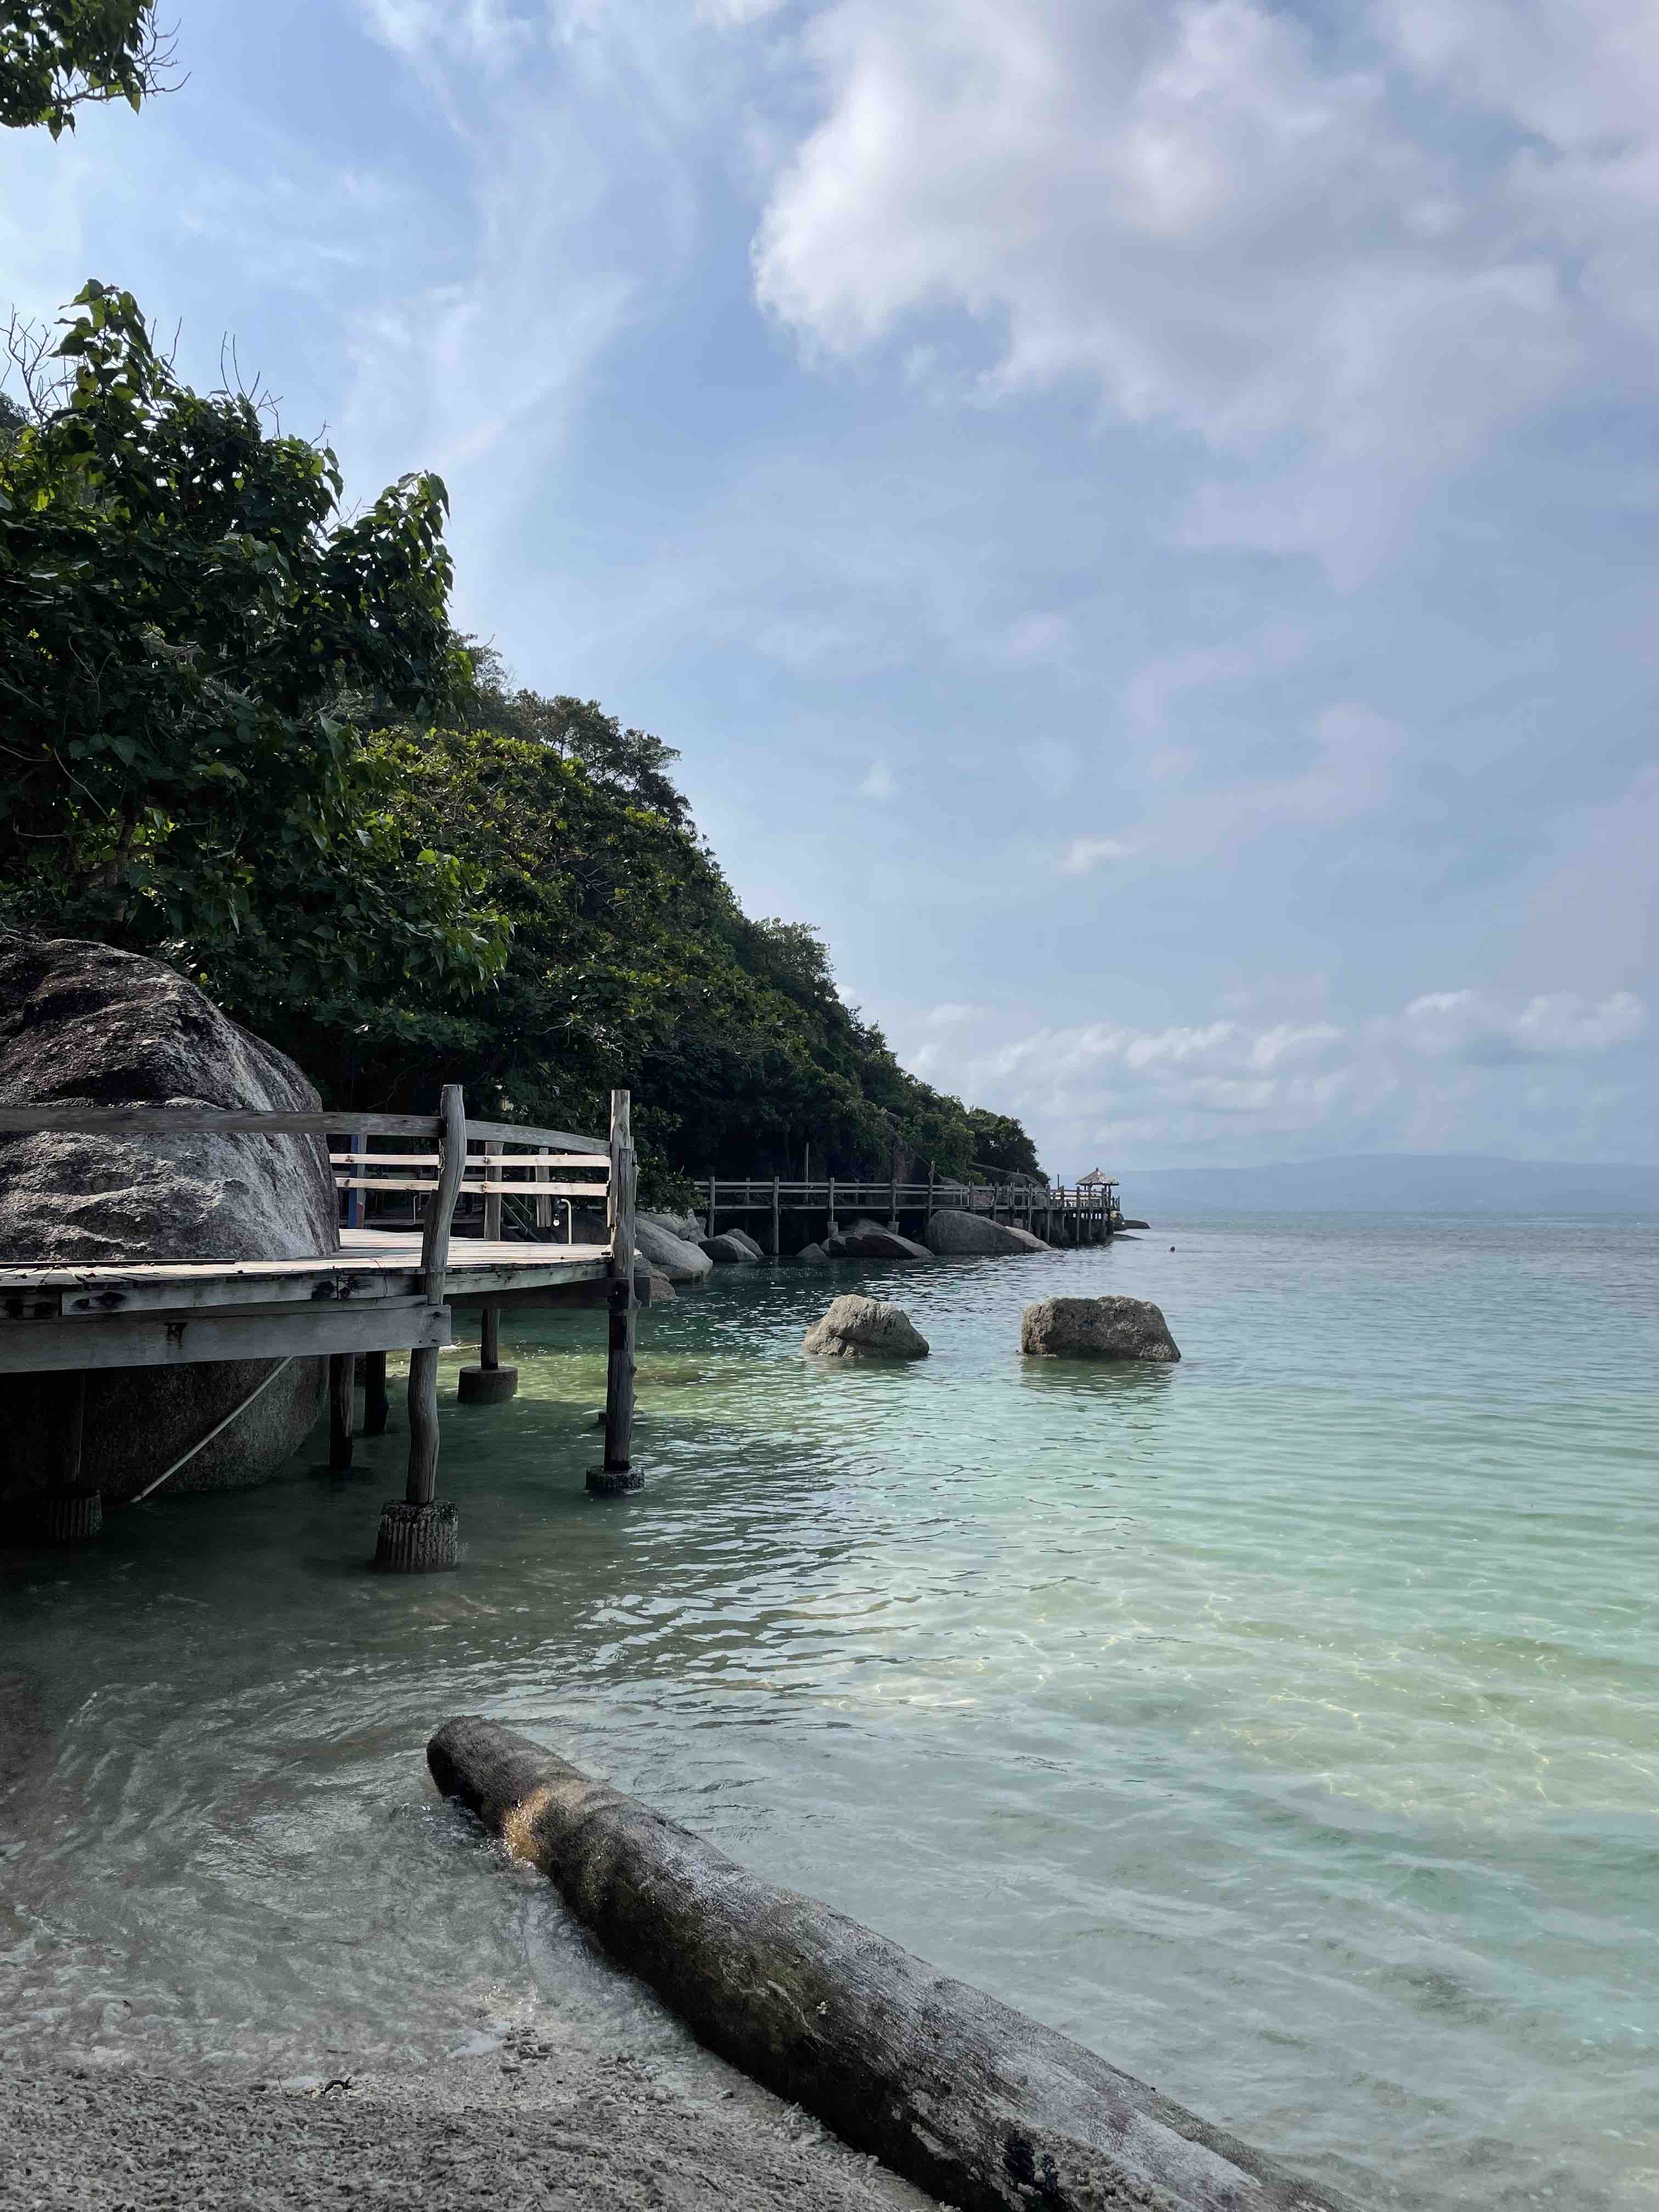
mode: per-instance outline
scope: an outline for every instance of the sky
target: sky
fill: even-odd
[[[1659,15],[1647,0],[1374,0],[1368,6],[1173,0],[171,0],[182,86],[143,108],[85,113],[73,139],[0,133],[0,307],[50,319],[89,275],[133,289],[194,381],[216,381],[223,339],[279,398],[283,428],[329,439],[359,500],[417,467],[447,479],[460,626],[495,642],[523,684],[587,696],[674,745],[696,815],[746,908],[819,926],[843,987],[927,1080],[1024,1118],[1056,1173],[1392,1151],[1659,1161],[1653,877],[1659,838]]]

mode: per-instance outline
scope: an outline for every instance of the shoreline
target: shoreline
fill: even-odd
[[[0,2080],[0,2208],[9,2212],[141,2212],[154,2207],[331,2208],[369,2201],[443,2212],[492,2203],[625,2212],[939,2212],[935,2201],[850,2148],[811,2118],[704,2051],[695,2069],[674,2069],[585,2043],[557,2023],[514,2031],[500,2047],[435,2062],[365,2070],[331,2087],[322,2075],[275,2081],[252,2074],[167,2074],[108,2057],[8,2056]]]

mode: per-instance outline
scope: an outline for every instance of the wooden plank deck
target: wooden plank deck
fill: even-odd
[[[77,1377],[66,1392],[52,1386],[51,1479],[37,1517],[52,1540],[90,1534],[102,1523],[100,1500],[81,1488],[87,1373],[245,1360],[272,1366],[246,1398],[138,1495],[147,1498],[242,1412],[294,1358],[328,1358],[331,1467],[351,1464],[353,1369],[365,1355],[365,1427],[381,1434],[386,1419],[386,1353],[407,1349],[409,1463],[404,1497],[383,1509],[375,1564],[418,1571],[456,1565],[455,1508],[434,1499],[438,1454],[437,1352],[453,1342],[454,1307],[483,1310],[480,1364],[460,1373],[459,1399],[492,1404],[513,1395],[517,1372],[499,1364],[499,1308],[599,1304],[610,1330],[604,1467],[588,1474],[589,1488],[608,1496],[638,1489],[641,1478],[630,1463],[635,1308],[649,1298],[649,1275],[635,1259],[635,1161],[627,1091],[612,1092],[611,1139],[466,1119],[460,1087],[444,1085],[435,1116],[173,1107],[41,1105],[0,1108],[0,1136],[55,1133],[90,1138],[163,1139],[209,1133],[281,1140],[306,1136],[349,1139],[351,1151],[329,1157],[353,1218],[333,1251],[289,1258],[115,1261],[78,1265],[0,1259],[0,1373]],[[605,1244],[502,1240],[502,1200],[531,1196],[543,1226],[558,1200],[603,1202],[609,1231]],[[424,1193],[428,1200],[418,1229],[362,1228],[358,1194],[379,1188]],[[483,1237],[453,1236],[454,1214],[463,1192],[483,1196]],[[421,1138],[431,1152],[376,1155],[362,1148],[366,1136]],[[593,1170],[592,1182],[553,1182],[547,1170]],[[384,1177],[385,1166],[430,1168],[423,1179]]]
[[[606,1246],[454,1239],[447,1255],[442,1303],[429,1302],[422,1269],[422,1237],[345,1229],[338,1255],[251,1261],[124,1262],[70,1267],[0,1263],[0,1372],[47,1372],[322,1353],[341,1354],[447,1346],[453,1339],[447,1309],[495,1298],[531,1305],[551,1302],[546,1294],[605,1279],[611,1259]]]

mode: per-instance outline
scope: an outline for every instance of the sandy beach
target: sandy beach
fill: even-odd
[[[624,2053],[587,2049],[548,2033],[544,2024],[494,2049],[428,2067],[284,2081],[157,2074],[106,2060],[9,2063],[0,2079],[0,2205],[8,2212],[150,2212],[150,2208],[323,2209],[382,2203],[440,2211],[487,2203],[642,2212],[680,2212],[718,2204],[730,2212],[927,2212],[933,2201],[845,2146],[811,2119],[710,2057],[673,2077]]]

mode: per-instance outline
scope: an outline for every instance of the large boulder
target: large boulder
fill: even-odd
[[[1021,1319],[1021,1352],[1032,1357],[1070,1357],[1165,1363],[1178,1361],[1182,1356],[1156,1304],[1120,1295],[1093,1297],[1051,1297],[1027,1306]]]
[[[0,1261],[55,1265],[136,1261],[232,1261],[331,1255],[338,1249],[337,1196],[323,1139],[209,1135],[165,1138],[0,1135]],[[225,1016],[193,987],[162,963],[91,942],[0,935],[0,1104],[161,1104],[317,1112],[322,1102],[294,1062]],[[247,1361],[91,1373],[87,1388],[82,1481],[118,1498],[143,1487],[243,1400],[274,1363]],[[171,1481],[175,1490],[238,1487],[258,1480],[301,1444],[325,1401],[326,1360],[299,1358]],[[9,1444],[0,1465],[0,1491],[17,1495],[46,1483],[50,1393],[28,1375],[0,1378],[0,1418]]]
[[[873,1221],[862,1218],[826,1241],[825,1249],[829,1256],[838,1258],[870,1259],[890,1258],[932,1263],[934,1255],[925,1247]]]
[[[757,1264],[762,1256],[757,1246],[739,1231],[726,1231],[714,1237],[701,1240],[700,1249],[715,1266],[731,1265],[749,1266]]]
[[[658,1211],[641,1212],[637,1217],[638,1220],[650,1223],[684,1241],[696,1246],[703,1233],[703,1223],[700,1216],[689,1212],[678,1214]]]
[[[802,1352],[817,1357],[913,1359],[928,1356],[930,1346],[899,1306],[855,1295],[844,1295],[835,1298],[824,1316],[803,1339]]]
[[[650,1263],[653,1273],[673,1283],[698,1281],[712,1272],[714,1262],[696,1243],[688,1242],[661,1227],[654,1218],[641,1216],[635,1221],[635,1245],[638,1254]]]
[[[816,1266],[828,1264],[830,1256],[820,1243],[810,1243],[794,1255],[795,1262],[801,1265]]]
[[[924,1232],[929,1250],[937,1256],[996,1256],[1049,1250],[1043,1240],[1022,1229],[995,1221],[989,1215],[946,1208],[933,1214]]]

